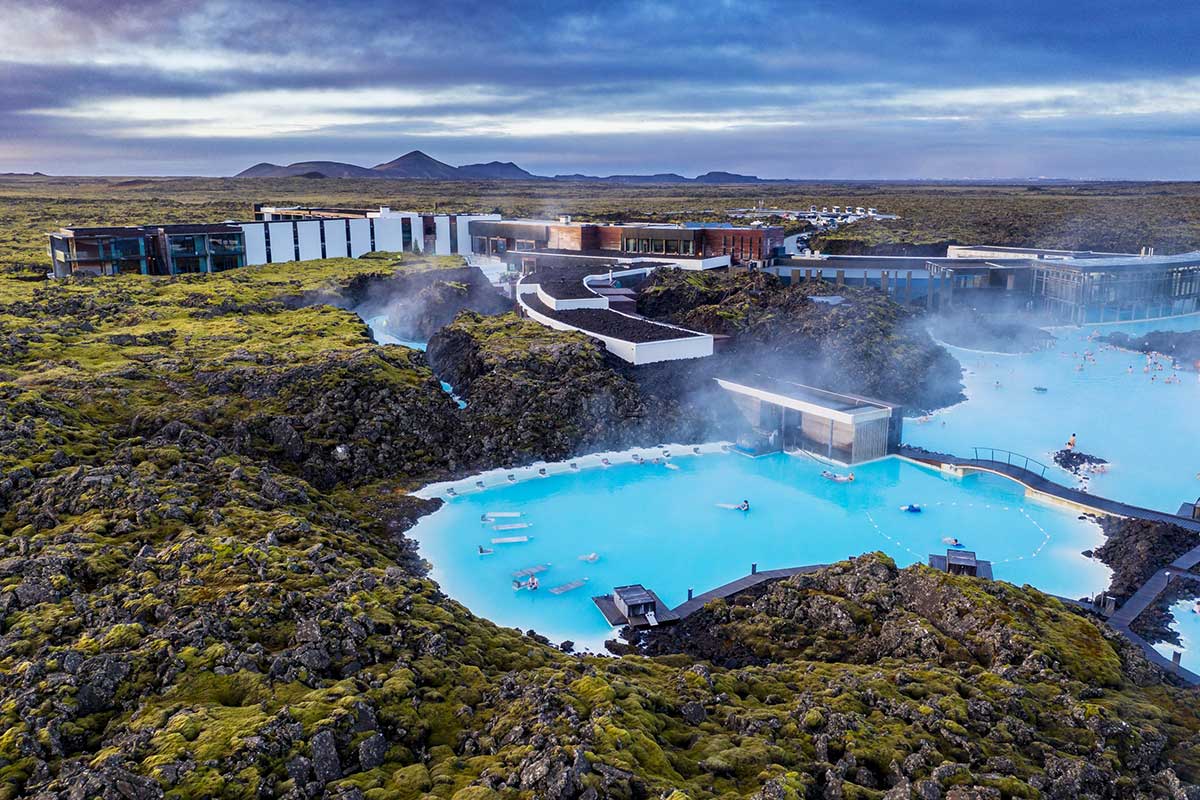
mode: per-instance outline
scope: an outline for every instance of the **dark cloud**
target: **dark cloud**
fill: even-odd
[[[1200,4],[1106,0],[1007,0],[1001,4],[938,0],[619,2],[374,2],[343,0],[8,0],[0,20],[0,38],[11,52],[0,54],[0,170],[94,173],[229,173],[253,160],[292,161],[319,157],[373,164],[416,146],[452,163],[501,157],[540,172],[738,169],[776,176],[821,177],[1060,174],[1106,177],[1200,177],[1194,144],[1200,102],[1170,91],[1172,86],[1200,87],[1191,43],[1200,29]],[[267,92],[294,106],[255,111],[230,93]],[[729,121],[726,129],[671,120]],[[422,98],[415,107],[401,92]]]

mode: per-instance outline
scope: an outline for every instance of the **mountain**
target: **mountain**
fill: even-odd
[[[479,179],[512,180],[537,180],[543,178],[532,174],[512,162],[491,161],[486,163],[464,165],[458,168],[459,175],[463,177]]]
[[[739,183],[757,183],[763,181],[756,176],[733,173],[722,171],[711,171],[695,177],[694,182],[699,183],[724,184]]]
[[[239,173],[235,177],[248,178],[304,177],[413,179],[430,180],[546,180],[600,182],[634,184],[689,183],[719,184],[726,183],[756,183],[764,180],[754,176],[713,170],[692,179],[675,173],[637,174],[620,174],[604,177],[578,174],[556,175],[552,178],[532,174],[513,162],[494,161],[455,166],[440,161],[419,150],[414,150],[395,159],[369,168],[336,161],[304,161],[282,166],[266,162],[259,163]]]
[[[458,168],[437,160],[419,150],[414,150],[396,159],[373,167],[371,171],[376,177],[433,179],[438,180],[450,180],[462,178]]]
[[[314,173],[331,178],[351,178],[376,177],[372,171],[366,168],[346,163],[329,161],[307,161],[281,166],[265,162],[257,164],[238,174],[234,177],[254,177],[265,178],[288,177],[313,177]]]

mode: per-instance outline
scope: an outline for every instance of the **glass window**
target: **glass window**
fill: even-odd
[[[652,240],[652,252],[656,254],[664,254],[664,240],[658,239]]]
[[[674,255],[680,253],[682,242],[675,240],[667,240],[665,243],[665,253]]]

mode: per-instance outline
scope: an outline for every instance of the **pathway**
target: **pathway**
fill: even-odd
[[[711,600],[730,597],[767,581],[785,578],[800,574],[812,573],[829,565],[819,564],[771,570],[757,571],[729,583],[695,596],[672,610],[676,614],[682,619],[699,610]]]
[[[946,465],[984,470],[1010,478],[1033,490],[1109,514],[1172,524],[1200,534],[1200,520],[1135,506],[1095,495],[1059,484],[1046,478],[1044,465],[1015,453],[987,448],[976,448],[976,456],[981,452],[1006,455],[1004,462],[992,457],[967,459],[921,449],[902,446],[898,452],[901,456],[935,466]],[[1200,544],[1152,575],[1137,590],[1108,620],[1110,625],[1140,647],[1149,660],[1166,670],[1180,676],[1193,685],[1200,685],[1200,675],[1176,665],[1129,628],[1134,620],[1158,599],[1171,580],[1178,577],[1200,581],[1200,576],[1187,571],[1200,564]]]

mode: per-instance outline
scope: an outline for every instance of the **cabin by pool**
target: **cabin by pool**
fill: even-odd
[[[614,630],[592,599],[638,583],[655,594],[662,608],[673,609],[688,599],[689,588],[698,594],[747,575],[755,564],[762,570],[826,563],[881,549],[903,566],[945,554],[954,540],[991,563],[995,578],[1074,598],[1100,592],[1109,584],[1107,567],[1080,554],[1102,542],[1100,528],[1071,511],[1028,498],[1018,484],[986,473],[956,479],[893,456],[854,467],[855,481],[838,483],[821,475],[828,467],[806,456],[777,454],[752,459],[707,446],[701,454],[677,446],[644,451],[639,463],[628,453],[596,455],[565,464],[495,472],[479,482],[463,481],[453,496],[435,486],[423,493],[448,499],[441,510],[422,519],[411,531],[444,591],[480,615],[499,623],[599,650]],[[536,590],[522,575],[536,568]],[[922,506],[919,515],[900,510],[911,503]],[[751,504],[748,513],[735,508],[744,500]]]

